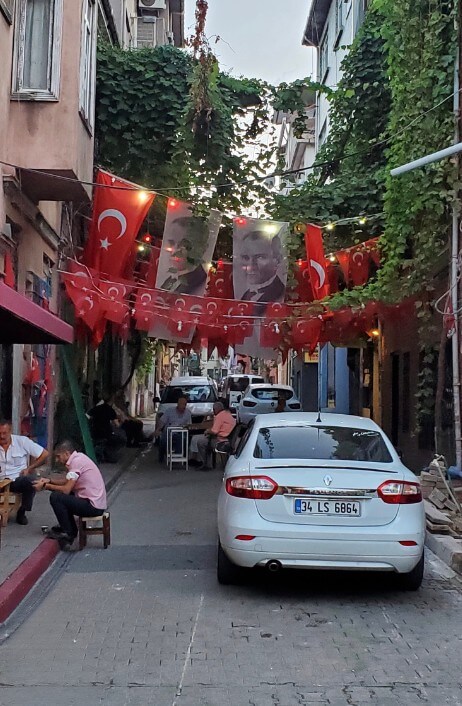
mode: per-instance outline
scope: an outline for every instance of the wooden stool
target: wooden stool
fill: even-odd
[[[21,494],[10,492],[9,487],[12,481],[9,479],[0,480],[0,524],[4,527],[7,525],[10,514],[18,510],[22,501]]]
[[[111,539],[110,534],[110,513],[106,510],[102,515],[93,517],[82,517],[78,518],[79,542],[79,550],[82,550],[87,544],[87,535],[102,535],[105,550],[110,544]],[[102,524],[97,527],[87,527],[88,522],[93,523],[91,522],[98,521]]]

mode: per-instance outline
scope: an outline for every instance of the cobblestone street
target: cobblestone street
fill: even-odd
[[[370,704],[462,704],[460,662],[462,597],[457,584],[438,562],[429,561],[424,586],[418,594],[395,591],[391,580],[338,574],[303,573],[253,577],[244,586],[220,587],[215,579],[215,504],[221,473],[161,472],[151,451],[120,482],[111,500],[113,546],[104,552],[94,539],[89,549],[74,556],[45,599],[0,648],[0,705],[5,706],[106,705],[115,706],[286,706],[312,704],[349,705]]]

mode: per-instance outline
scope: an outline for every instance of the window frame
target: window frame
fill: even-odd
[[[52,19],[51,23],[52,29],[49,45],[49,56],[47,69],[49,73],[49,89],[27,87],[23,86],[25,46],[25,29],[26,11],[28,0],[16,0],[15,13],[15,28],[11,99],[47,101],[58,101],[60,92],[62,35],[63,17],[63,0],[49,0],[52,5]]]
[[[319,78],[321,83],[324,83],[326,79],[330,69],[329,64],[329,26],[327,26],[323,37],[321,40],[319,47]]]
[[[96,41],[98,25],[97,6],[96,0],[85,0],[82,4],[81,36],[80,49],[79,90],[79,114],[88,130],[92,132],[94,127],[95,113],[96,83]],[[87,25],[87,8],[91,5],[90,38],[90,50],[89,55],[86,51]]]
[[[335,8],[335,48],[337,47],[345,26],[345,19],[346,19],[344,14],[345,10],[345,0],[335,0],[336,3]]]

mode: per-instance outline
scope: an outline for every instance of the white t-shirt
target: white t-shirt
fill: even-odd
[[[27,468],[29,464],[29,457],[35,459],[39,457],[45,449],[28,437],[11,434],[11,443],[6,452],[0,445],[0,479],[7,478],[14,480],[20,476],[21,471]]]

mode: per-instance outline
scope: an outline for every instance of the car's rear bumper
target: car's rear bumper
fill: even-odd
[[[240,566],[249,568],[259,566],[265,566],[271,561],[278,561],[283,568],[325,569],[340,570],[391,571],[402,573],[411,571],[418,562],[422,554],[423,546],[404,547],[397,542],[344,542],[337,540],[320,542],[307,540],[279,540],[275,539],[263,546],[259,538],[256,538],[249,547],[243,549],[222,545],[225,552],[231,561]]]

